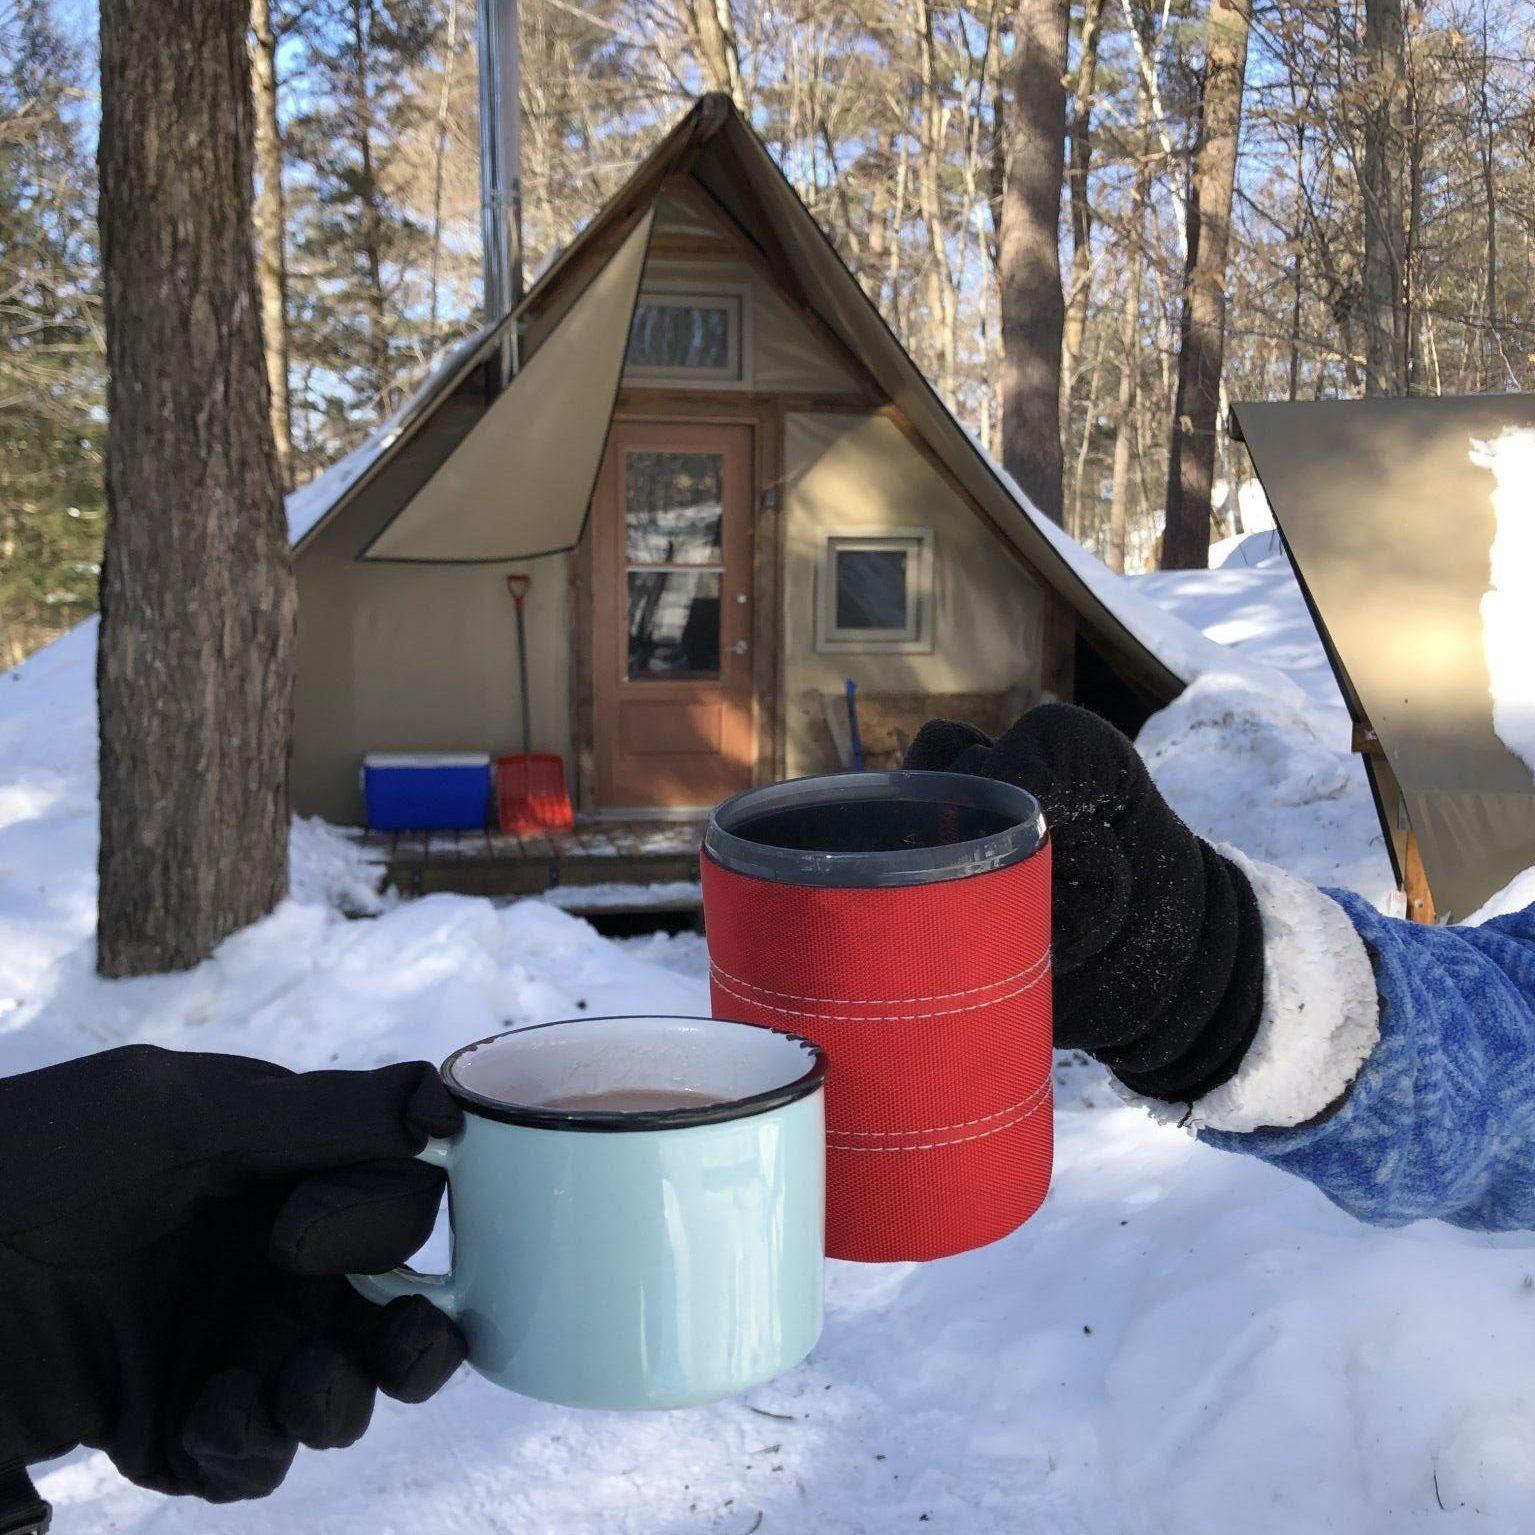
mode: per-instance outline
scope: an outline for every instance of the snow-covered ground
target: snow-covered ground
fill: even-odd
[[[381,1403],[370,1433],[350,1452],[302,1455],[271,1501],[217,1508],[158,1498],[123,1484],[100,1454],[76,1453],[41,1477],[61,1530],[193,1535],[289,1530],[298,1535],[587,1535],[885,1535],[903,1529],[977,1535],[1281,1535],[1299,1532],[1530,1531],[1535,1516],[1535,1237],[1477,1237],[1432,1224],[1391,1233],[1362,1228],[1285,1174],[1197,1144],[1119,1103],[1095,1068],[1063,1058],[1058,1064],[1057,1171],[1050,1200],[1024,1230],[986,1250],[923,1266],[829,1265],[827,1331],[809,1363],[745,1399],[682,1412],[631,1416],[558,1410],[502,1393],[466,1371],[423,1408]],[[312,822],[295,831],[295,896],[188,975],[106,984],[92,973],[94,874],[93,630],[83,628],[0,679],[0,1072],[13,1072],[131,1039],[259,1054],[303,1067],[429,1057],[505,1025],[574,1011],[705,1010],[703,947],[694,935],[611,941],[553,905],[437,896],[406,904],[377,900],[353,842]],[[1139,592],[1236,648],[1234,674],[1206,673],[1142,738],[1158,779],[1195,828],[1303,873],[1383,897],[1390,878],[1336,698],[1285,570],[1149,578]],[[1243,663],[1258,658],[1292,678],[1277,690]]]

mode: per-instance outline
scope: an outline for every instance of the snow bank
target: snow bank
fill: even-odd
[[[1281,694],[1247,673],[1206,674],[1145,725],[1137,741],[1162,792],[1196,832],[1317,884],[1349,887],[1384,908],[1395,885],[1362,759],[1351,751],[1351,723],[1315,628],[1288,564],[1275,567],[1156,573],[1132,578],[1134,586],[1246,662],[1257,655],[1285,672],[1290,690]]]
[[[1307,708],[1319,728],[1346,747],[1350,739],[1350,725],[1346,709],[1312,619],[1291,568],[1284,562],[1252,568],[1229,566],[1217,570],[1152,572],[1127,578],[1134,589],[1203,634],[1239,663],[1260,663],[1281,671],[1304,691]]]
[[[292,897],[301,903],[334,906],[347,916],[377,916],[384,908],[387,900],[381,891],[387,865],[382,851],[362,846],[357,834],[348,829],[334,827],[319,818],[294,817],[290,835],[290,880]]]
[[[1245,677],[1211,676],[1197,680],[1170,706],[1148,720],[1137,741],[1158,786],[1191,828],[1211,841],[1235,845],[1254,858],[1318,884],[1353,888],[1383,909],[1395,884],[1361,759],[1352,756],[1311,708],[1278,697]]]
[[[1276,529],[1270,528],[1238,534],[1216,541],[1210,545],[1208,563],[1209,569],[1228,568],[1262,568],[1287,563],[1287,558],[1282,541]]]

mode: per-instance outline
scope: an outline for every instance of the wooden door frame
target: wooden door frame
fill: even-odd
[[[752,537],[751,699],[754,744],[753,784],[773,783],[784,771],[785,704],[780,683],[782,668],[783,518],[782,465],[783,406],[774,397],[721,392],[716,400],[705,392],[641,388],[621,389],[611,424],[744,425],[752,428],[747,509]],[[593,532],[595,495],[571,567],[570,631],[572,748],[577,808],[585,814],[596,810],[597,765],[595,737],[593,613]]]

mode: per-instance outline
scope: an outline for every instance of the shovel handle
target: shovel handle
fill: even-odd
[[[522,611],[531,586],[531,576],[523,573],[514,573],[506,575],[506,583],[508,591],[518,610]]]

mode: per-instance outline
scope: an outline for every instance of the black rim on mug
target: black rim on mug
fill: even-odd
[[[710,815],[703,842],[707,855],[731,872],[776,883],[826,887],[879,888],[909,886],[961,879],[1004,868],[1030,857],[1046,841],[1047,829],[1037,800],[1025,790],[1003,781],[956,773],[902,770],[846,773],[803,778],[745,791],[721,803]],[[955,835],[948,839],[934,832],[948,819]]]
[[[444,1085],[466,1111],[497,1122],[547,1129],[610,1132],[654,1131],[720,1123],[766,1113],[808,1096],[823,1085],[827,1062],[823,1050],[809,1039],[748,1022],[695,1015],[641,1014],[627,1015],[582,1015],[503,1031],[462,1046],[447,1057],[439,1069]],[[575,1110],[509,1101],[475,1091],[460,1080],[459,1063],[478,1049],[539,1031],[576,1025],[632,1023],[641,1020],[669,1023],[700,1023],[767,1034],[801,1048],[810,1063],[800,1075],[775,1087],[722,1101],[662,1109],[618,1110]]]

